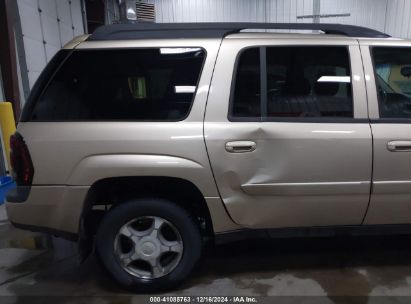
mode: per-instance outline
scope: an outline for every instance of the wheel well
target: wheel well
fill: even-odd
[[[98,181],[92,185],[86,197],[80,224],[80,237],[84,239],[89,239],[94,236],[98,227],[100,221],[104,215],[110,208],[127,201],[137,198],[148,197],[152,198],[155,197],[169,200],[177,204],[185,209],[197,219],[200,229],[205,237],[212,237],[213,233],[212,222],[210,214],[205,200],[202,194],[194,184],[184,179],[169,177],[120,177],[116,178],[109,178]]]

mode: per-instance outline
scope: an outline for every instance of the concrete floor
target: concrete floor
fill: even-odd
[[[217,247],[206,254],[198,270],[182,287],[168,294],[173,295],[207,296],[211,295],[276,296],[275,303],[411,303],[411,236],[390,237],[353,237],[298,239],[241,242]],[[0,303],[9,303],[44,303],[45,296],[58,296],[58,302],[55,297],[48,298],[51,303],[149,303],[146,297],[131,294],[117,286],[100,268],[93,256],[83,264],[79,264],[75,249],[75,244],[58,239],[13,228],[5,219],[0,222]],[[274,298],[259,298],[259,303],[271,303]]]

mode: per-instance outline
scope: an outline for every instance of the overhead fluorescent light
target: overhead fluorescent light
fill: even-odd
[[[319,82],[331,82],[346,83],[350,83],[351,81],[351,77],[349,76],[322,76],[316,81]]]
[[[179,54],[186,53],[197,52],[201,50],[200,48],[160,48],[160,53],[163,54]]]
[[[196,89],[196,86],[175,86],[174,89],[175,93],[194,93]]]

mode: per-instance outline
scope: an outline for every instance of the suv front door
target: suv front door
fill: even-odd
[[[244,39],[247,34],[238,34],[228,37],[223,41],[216,64],[206,111],[204,133],[210,160],[220,194],[231,217],[237,223],[248,228],[265,228],[361,224],[369,203],[372,163],[372,139],[368,120],[366,96],[360,50],[357,40],[344,38],[296,39],[284,38],[268,39],[265,33],[254,39]]]

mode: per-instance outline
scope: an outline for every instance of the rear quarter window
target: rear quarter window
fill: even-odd
[[[43,91],[32,102],[29,113],[26,113],[26,120],[35,121],[174,121],[183,120],[189,114],[205,58],[205,50],[198,48],[155,48],[151,49],[89,50],[78,50],[71,53],[48,83],[44,83]]]

